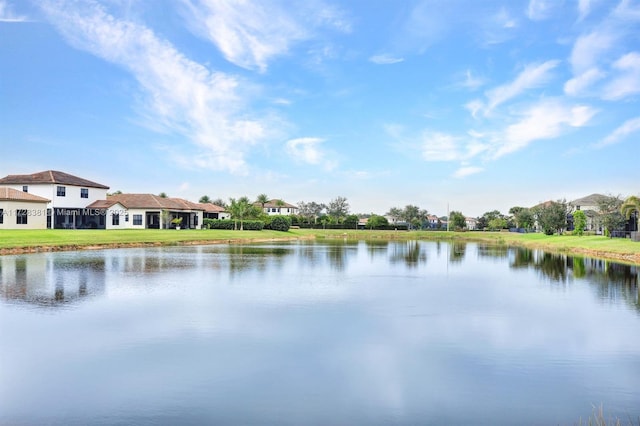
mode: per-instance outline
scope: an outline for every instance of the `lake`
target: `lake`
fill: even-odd
[[[470,424],[576,424],[602,405],[605,415],[640,422],[640,315],[638,267],[529,250],[470,243],[330,241],[103,250],[0,256],[0,425],[160,425],[241,424],[245,425]]]

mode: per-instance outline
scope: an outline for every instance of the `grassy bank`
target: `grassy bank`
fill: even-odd
[[[315,239],[330,238],[404,240],[414,239],[423,240],[474,241],[542,249],[549,251],[590,256],[640,264],[640,242],[633,242],[627,239],[612,239],[601,236],[548,236],[541,234],[523,234],[504,232],[452,232],[408,231],[322,230],[293,229],[288,232],[264,230],[258,231],[206,230],[65,230],[0,230],[0,254],[41,251],[68,250],[88,248],[157,245],[236,243],[291,239]]]

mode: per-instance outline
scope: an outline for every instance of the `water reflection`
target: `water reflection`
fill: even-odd
[[[58,306],[66,303],[78,301],[91,295],[99,295],[105,293],[105,258],[100,255],[86,257],[80,260],[72,256],[50,254],[46,255],[6,256],[0,257],[0,298],[7,301],[21,301],[43,306]]]
[[[0,365],[11,367],[0,369],[0,424],[307,424],[570,424],[591,411],[591,403],[613,406],[615,415],[636,414],[640,379],[640,343],[634,338],[639,325],[637,267],[591,259],[552,255],[540,251],[476,244],[417,241],[338,242],[332,241],[113,250],[0,257]],[[56,363],[42,363],[44,354]]]

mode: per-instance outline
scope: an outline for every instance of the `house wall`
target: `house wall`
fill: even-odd
[[[129,221],[131,221],[131,216],[127,209],[123,206],[119,204],[116,204],[105,210],[105,229],[127,229],[129,223],[125,221],[127,213],[129,213]],[[113,216],[118,214],[119,223],[116,225],[113,224]]]
[[[47,210],[46,203],[42,202],[16,201],[0,201],[0,209],[2,209],[2,223],[0,223],[0,229],[46,229],[47,221]],[[27,224],[17,224],[17,210],[26,210],[27,214],[26,216]]]
[[[299,208],[279,207],[266,207],[265,206],[264,211],[266,214],[271,216],[276,215],[297,215],[298,209]]]
[[[83,208],[92,203],[98,200],[102,200],[106,199],[107,193],[106,189],[95,188],[70,185],[46,184],[27,184],[27,192],[31,194],[46,198],[51,201],[47,207],[62,208]],[[23,184],[2,185],[19,191],[23,191]],[[57,196],[57,186],[65,186],[65,196]],[[81,188],[88,189],[88,198],[81,198]]]

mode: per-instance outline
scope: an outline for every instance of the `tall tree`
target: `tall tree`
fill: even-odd
[[[640,198],[636,196],[630,196],[623,203],[620,208],[621,213],[628,219],[635,215],[636,219],[636,232],[638,229],[638,216],[640,216]]]
[[[409,224],[410,228],[417,228],[422,226],[423,222],[428,214],[427,210],[420,209],[420,207],[413,205],[406,205],[401,212],[401,219]]]
[[[311,202],[307,203],[303,201],[298,203],[299,215],[307,219],[309,223],[313,221],[314,224],[317,223],[317,220],[321,215],[326,206],[321,203]]]
[[[168,198],[167,194],[164,192],[160,192],[158,196],[161,198]]]
[[[460,212],[458,211],[451,211],[449,214],[449,219],[451,226],[452,229],[457,230],[461,230],[465,228],[466,228],[466,219],[464,215]]]
[[[584,235],[584,228],[586,227],[587,221],[586,214],[581,210],[577,210],[573,213],[574,227],[574,234],[580,236]]]
[[[257,196],[257,198],[256,202],[260,203],[263,210],[264,212],[265,204],[268,203],[270,201],[267,195],[263,193]]]
[[[218,198],[210,202],[215,205],[223,208],[226,209],[228,208],[228,203],[220,198]]]
[[[598,220],[604,231],[605,235],[610,236],[612,231],[623,229],[626,221],[624,216],[620,209],[623,203],[620,196],[607,195],[598,201]]]
[[[394,223],[400,220],[401,220],[402,214],[403,214],[401,209],[396,207],[393,207],[385,214],[390,217]]]
[[[254,207],[246,196],[243,196],[236,200],[235,198],[230,198],[229,209],[231,216],[235,222],[234,229],[237,229],[237,225],[238,219],[240,222],[240,230],[243,230],[243,224],[244,220],[256,214],[252,208]]]
[[[201,198],[200,196],[199,203],[207,204],[205,203],[211,203],[211,200],[209,196],[207,195],[203,195]]]
[[[567,218],[567,205],[565,200],[559,200],[557,201],[550,201],[539,205],[533,208],[535,217],[538,223],[538,224],[546,235],[553,235],[556,231],[559,235],[566,228]]]
[[[523,207],[513,207],[509,210],[509,214],[513,215],[516,227],[521,228],[527,229],[532,228],[535,222],[531,209]]]
[[[341,223],[344,219],[349,213],[349,205],[346,198],[340,196],[332,200],[331,200],[327,207],[327,213],[331,218],[335,219],[336,223]]]

